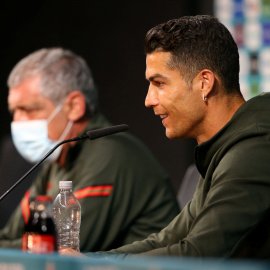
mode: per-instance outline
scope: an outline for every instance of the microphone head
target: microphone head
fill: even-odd
[[[122,125],[119,125],[108,127],[103,128],[89,131],[86,133],[89,139],[92,140],[105,136],[110,135],[121,132],[128,130],[128,125],[124,124],[120,124]]]

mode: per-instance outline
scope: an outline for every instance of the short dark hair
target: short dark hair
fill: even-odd
[[[172,20],[158,25],[147,32],[145,40],[145,53],[150,54],[156,51],[168,52],[172,55],[171,60],[168,66],[173,69],[178,69],[187,83],[191,83],[194,77],[203,69],[209,69],[215,73],[221,80],[226,93],[236,94],[241,94],[239,83],[239,55],[237,46],[232,36],[226,27],[215,18],[208,15],[199,15],[195,16],[187,16]]]

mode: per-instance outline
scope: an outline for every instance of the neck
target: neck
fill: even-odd
[[[79,120],[79,121],[74,122],[70,131],[67,135],[65,139],[70,139],[79,136],[85,129],[90,120],[90,118],[88,117],[84,117],[84,118]],[[57,163],[59,167],[63,167],[65,164],[66,157],[70,146],[74,146],[77,142],[78,141],[74,141],[72,142],[71,142],[63,144],[62,150],[60,155],[57,161]]]
[[[246,102],[240,95],[236,96],[222,95],[223,96],[213,96],[207,100],[206,108],[206,112],[204,120],[203,128],[203,132],[196,138],[198,143],[199,144],[208,140],[212,137],[228,123],[231,119],[240,106]]]

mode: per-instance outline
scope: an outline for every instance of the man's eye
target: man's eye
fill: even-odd
[[[163,85],[163,83],[158,81],[156,81],[154,82],[157,87],[159,87]]]

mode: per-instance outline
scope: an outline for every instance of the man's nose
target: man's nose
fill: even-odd
[[[156,91],[152,88],[154,87],[149,86],[147,96],[146,94],[145,105],[147,107],[152,107],[157,106],[159,102]]]
[[[26,114],[27,113],[25,113],[18,109],[16,109],[13,114],[13,120],[14,122],[25,121],[29,120],[29,119]]]

